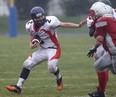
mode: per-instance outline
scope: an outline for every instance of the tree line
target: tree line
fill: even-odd
[[[89,9],[93,3],[97,1],[98,0],[61,0],[60,5],[62,9],[62,10],[66,10],[64,12],[65,15],[70,16],[75,16],[83,14],[88,14],[89,10]],[[30,17],[30,11],[32,7],[36,6],[40,6],[44,8],[46,12],[47,15],[48,11],[48,6],[49,8],[48,4],[50,0],[20,0],[20,3],[19,0],[15,0],[15,4],[17,9],[18,18],[21,19],[26,19]],[[112,7],[116,8],[116,0],[110,0],[112,4]]]

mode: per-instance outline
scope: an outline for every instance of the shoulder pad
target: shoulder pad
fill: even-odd
[[[25,27],[28,32],[29,32],[30,27],[33,25],[33,20],[29,20],[26,24]]]

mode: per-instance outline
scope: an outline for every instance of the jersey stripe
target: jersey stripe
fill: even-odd
[[[58,40],[56,36],[56,34],[55,32],[52,36],[52,33],[49,31],[44,30],[46,29],[42,29],[44,32],[48,34],[51,40],[55,45],[56,46],[59,48],[60,48],[60,45]]]
[[[55,55],[49,60],[58,59],[59,59],[61,54],[60,55],[61,51],[60,48],[58,48]]]
[[[96,23],[96,25],[97,29],[98,27],[102,27],[107,25],[107,22],[100,22]]]

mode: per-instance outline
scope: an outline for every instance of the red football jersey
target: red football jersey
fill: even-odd
[[[112,17],[103,17],[97,20],[95,25],[96,29],[96,31],[94,35],[95,37],[99,36],[103,36],[104,38],[103,44],[102,44],[105,50],[107,50],[112,47],[115,47],[116,45],[116,19],[115,19]]]

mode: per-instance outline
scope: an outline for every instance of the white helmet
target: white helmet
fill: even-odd
[[[113,17],[113,8],[111,6],[107,5],[106,4],[106,8],[107,12],[102,16],[106,16]]]
[[[94,20],[99,18],[100,17],[101,17],[105,14],[107,13],[106,6],[104,3],[100,2],[96,2],[91,6],[90,11],[90,15]]]

